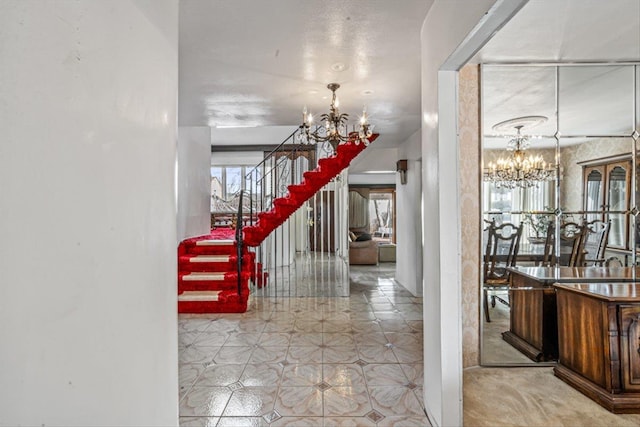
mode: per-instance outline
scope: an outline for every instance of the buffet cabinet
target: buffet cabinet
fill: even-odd
[[[556,284],[557,298],[559,356],[558,364],[554,369],[555,375],[614,413],[640,413],[640,283],[596,283],[594,284]]]
[[[556,294],[553,283],[603,283],[634,282],[640,274],[640,269],[628,267],[613,268],[605,267],[521,267],[510,267],[510,329],[502,334],[503,339],[528,357],[535,361],[554,361],[558,359],[558,328]]]

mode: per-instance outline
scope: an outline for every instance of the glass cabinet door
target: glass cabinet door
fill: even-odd
[[[607,165],[607,204],[606,206],[608,211],[628,211],[629,203],[630,165],[629,161],[620,163]],[[609,235],[609,246],[627,249],[628,223],[626,214],[618,213],[610,213],[607,218],[611,221],[611,227]]]
[[[602,212],[604,209],[604,166],[593,166],[585,168],[584,210],[591,213],[586,214],[587,221],[599,220],[603,219],[603,213],[595,213],[596,210]]]

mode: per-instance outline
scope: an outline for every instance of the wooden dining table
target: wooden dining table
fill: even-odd
[[[553,283],[623,283],[640,281],[640,267],[529,267],[517,266],[509,267],[510,275],[509,297],[510,311],[510,326],[508,331],[502,332],[503,339],[528,357],[535,361],[549,361],[558,359],[558,332],[556,298],[556,292],[553,287]]]

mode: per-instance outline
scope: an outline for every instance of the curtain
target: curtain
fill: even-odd
[[[368,199],[359,194],[357,191],[349,191],[349,228],[364,228],[368,227],[369,222]]]

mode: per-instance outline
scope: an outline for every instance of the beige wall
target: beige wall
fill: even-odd
[[[506,145],[509,139],[505,139],[504,144],[505,148],[497,149],[486,150],[482,153],[483,159],[483,163],[486,164],[493,162],[495,163],[500,157],[509,157],[513,152],[506,151]],[[525,151],[527,156],[531,155],[534,156],[541,155],[547,163],[553,163],[555,156],[555,148],[547,148],[545,149],[529,149]]]
[[[582,209],[582,196],[583,186],[582,173],[582,165],[577,163],[604,158],[621,154],[631,153],[633,147],[631,138],[610,138],[608,139],[596,139],[579,144],[566,147],[561,149],[561,155],[562,179],[560,187],[561,205],[564,210],[574,211]]]
[[[467,65],[459,72],[459,132],[460,192],[459,196],[461,213],[461,260],[462,288],[463,368],[479,365],[479,354],[479,296],[480,274],[479,242],[480,236],[480,152],[479,67],[475,65]]]

